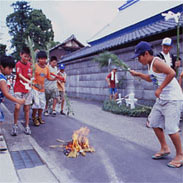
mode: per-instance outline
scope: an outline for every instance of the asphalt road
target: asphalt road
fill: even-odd
[[[113,182],[148,183],[183,183],[183,168],[175,169],[169,168],[165,165],[172,159],[173,155],[162,160],[152,160],[151,157],[159,147],[154,137],[151,129],[146,129],[144,126],[145,119],[141,119],[142,123],[134,123],[139,120],[135,118],[128,118],[117,115],[104,113],[95,108],[102,108],[98,105],[87,103],[88,102],[83,103],[77,100],[72,103],[76,114],[74,117],[63,116],[59,114],[55,117],[44,117],[47,123],[35,128],[31,122],[30,126],[32,131],[32,136],[36,141],[48,155],[51,160],[62,170],[61,175],[63,172],[70,182],[77,182],[84,183],[88,182],[101,183]],[[66,157],[60,148],[54,149],[48,146],[59,144],[56,139],[70,140],[73,132],[83,126],[87,126],[90,130],[89,139],[91,145],[95,148],[96,152],[92,153],[89,153],[84,157],[80,155],[76,158],[70,158]],[[13,105],[8,103],[7,102],[8,109],[13,113]],[[135,128],[131,134],[126,132],[131,128]],[[23,119],[23,114],[21,111],[20,120]],[[123,126],[126,121],[129,122],[127,126]],[[86,109],[88,107],[88,111],[84,111],[84,107]],[[111,121],[113,118],[113,122],[109,123],[106,121]],[[90,123],[91,119],[93,123]]]

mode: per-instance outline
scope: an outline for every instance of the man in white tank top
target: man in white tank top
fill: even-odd
[[[176,155],[171,162],[168,163],[168,166],[174,168],[180,168],[183,164],[183,154],[181,144],[181,139],[179,133],[179,125],[181,109],[180,101],[183,101],[183,94],[179,84],[175,78],[175,71],[171,68],[165,63],[157,57],[153,57],[153,51],[150,44],[147,42],[142,41],[136,45],[134,58],[137,57],[139,62],[144,65],[148,65],[149,74],[144,74],[130,69],[130,73],[134,76],[137,76],[149,82],[153,82],[157,87],[155,94],[156,98],[157,96],[156,102],[153,107],[148,119],[150,123],[150,127],[152,127],[159,141],[161,148],[156,154],[151,157],[154,159],[161,159],[165,157],[170,154],[170,149],[167,145],[164,132],[166,132],[170,137],[175,147],[176,151]]]

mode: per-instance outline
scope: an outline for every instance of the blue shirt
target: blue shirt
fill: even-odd
[[[0,74],[0,81],[4,80],[5,82],[7,80],[5,76],[1,73]],[[0,103],[1,103],[4,97],[3,93],[2,92],[0,88]]]

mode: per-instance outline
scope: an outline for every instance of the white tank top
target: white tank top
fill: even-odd
[[[176,78],[174,77],[166,87],[164,88],[163,89],[160,95],[160,99],[165,100],[183,100],[183,95],[182,90]],[[148,64],[148,72],[154,85],[160,86],[165,79],[167,75],[163,73],[157,73],[153,71],[153,66],[155,59],[159,59],[158,57],[154,57],[151,63],[150,68]]]

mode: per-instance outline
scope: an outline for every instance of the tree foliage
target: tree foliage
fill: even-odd
[[[0,56],[7,54],[6,53],[6,45],[2,44],[0,44]]]
[[[32,40],[33,40],[34,44],[34,49],[46,49],[46,46],[48,42],[53,41],[54,35],[52,27],[51,22],[49,19],[48,20],[42,11],[42,10],[33,9],[31,8],[29,3],[25,1],[18,1],[12,4],[13,9],[14,7],[14,11],[12,14],[8,15],[6,19],[6,23],[9,29],[9,32],[12,37],[11,44],[12,42],[12,48],[16,49],[15,50],[14,55],[17,59],[18,57],[20,52],[23,46],[25,46],[25,45],[29,35]]]
[[[47,17],[43,14],[42,10],[35,10],[37,9],[30,11],[30,18],[28,24],[28,28],[27,26],[26,33],[27,37],[30,36],[33,41],[35,45],[34,45],[36,49],[46,49],[46,44],[50,42],[51,41],[53,41],[54,35],[51,22],[50,20],[46,18]]]
[[[9,29],[9,33],[12,37],[11,43],[13,48],[15,49],[15,53],[13,54],[17,57],[18,56],[20,51],[23,46],[25,46],[25,40],[26,36],[25,31],[27,28],[27,26],[29,18],[30,11],[32,11],[29,4],[27,2],[23,1],[17,1],[17,2],[12,4],[11,6],[14,8],[14,12],[12,14],[8,15],[6,19],[6,23]]]

